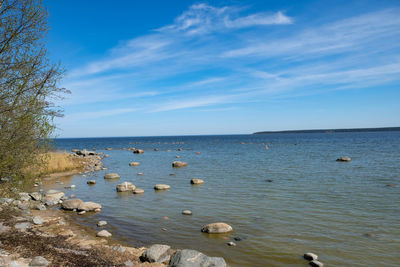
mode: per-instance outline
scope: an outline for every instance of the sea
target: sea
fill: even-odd
[[[302,256],[307,252],[314,252],[326,266],[400,266],[400,131],[380,132],[281,133],[273,134],[145,137],[86,138],[55,139],[54,145],[58,150],[85,149],[108,154],[102,161],[107,169],[91,173],[84,173],[59,179],[58,183],[48,182],[43,185],[48,189],[59,189],[82,200],[100,203],[103,207],[102,212],[73,215],[77,222],[98,231],[96,221],[105,220],[109,223],[105,227],[117,240],[133,246],[147,246],[153,244],[167,244],[176,249],[195,249],[209,256],[223,257],[230,266],[309,266]],[[202,225],[214,222],[225,222],[233,227],[233,232],[226,234],[206,234],[201,232]],[[125,181],[133,183],[136,187],[144,189],[144,194],[116,193],[116,185]],[[122,177],[118,180],[104,180],[105,173],[117,173]],[[172,168],[172,162],[177,160],[188,162],[188,167]],[[167,184],[172,187],[166,191],[153,190],[155,184]],[[194,186],[189,183],[192,178],[204,179],[204,184]],[[129,147],[144,149],[144,154],[133,154]],[[340,156],[349,156],[352,160],[348,162],[336,162]],[[95,179],[98,183],[93,186],[86,185],[88,179]],[[141,162],[139,166],[129,167],[131,161]],[[192,210],[192,215],[183,215],[182,210]],[[77,186],[73,189],[63,188],[72,184]],[[237,246],[227,246],[232,240]]]

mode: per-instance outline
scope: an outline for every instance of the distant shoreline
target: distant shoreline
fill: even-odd
[[[287,133],[323,133],[344,132],[371,132],[392,131],[400,131],[400,127],[382,127],[380,128],[358,128],[338,129],[324,129],[304,130],[294,130],[274,131],[266,131],[256,132],[252,134],[266,134]]]

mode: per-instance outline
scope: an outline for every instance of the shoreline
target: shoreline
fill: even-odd
[[[166,266],[181,266],[173,264],[171,259],[176,255],[182,258],[182,252],[190,252],[201,260],[211,261],[209,264],[199,265],[195,262],[193,266],[227,266],[223,258],[209,257],[195,250],[174,250],[170,246],[157,244],[146,247],[133,247],[111,236],[99,237],[99,233],[91,227],[81,224],[72,215],[75,211],[67,211],[58,206],[67,198],[63,195],[56,203],[49,203],[44,200],[48,197],[43,192],[35,190],[40,186],[42,180],[55,184],[57,179],[81,173],[90,173],[98,170],[102,165],[100,156],[96,153],[95,155],[85,155],[86,159],[83,168],[49,174],[41,178],[30,191],[31,193],[19,192],[14,192],[21,198],[0,198],[0,266],[31,266],[32,262],[36,260],[38,256],[43,257],[46,263],[37,266]],[[32,194],[35,191],[41,195],[35,199]],[[212,265],[214,260],[217,260],[218,265]],[[102,212],[97,209],[89,212]],[[100,231],[104,227],[96,227]],[[163,246],[162,248],[156,246]]]

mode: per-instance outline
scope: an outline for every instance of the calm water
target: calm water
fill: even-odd
[[[213,256],[223,256],[231,266],[309,266],[300,256],[309,251],[316,253],[327,266],[400,266],[400,132],[361,133],[242,135],[230,136],[143,137],[129,138],[57,139],[56,146],[64,150],[75,148],[97,149],[111,156],[102,160],[108,170],[97,172],[90,176],[77,175],[63,180],[65,184],[76,184],[76,189],[64,190],[62,186],[56,185],[69,195],[73,194],[86,201],[94,201],[103,204],[102,213],[76,217],[81,223],[94,227],[97,220],[103,219],[109,222],[107,228],[116,238],[134,245],[146,245],[154,243],[165,243],[177,248],[192,248]],[[233,226],[234,232],[227,235],[210,236],[199,232],[202,225],[223,220]],[[146,191],[143,195],[123,194],[115,192],[115,185],[128,180]],[[189,164],[186,168],[175,169],[170,166],[176,155]],[[107,181],[102,178],[107,171],[120,173],[121,179],[116,181]],[[157,183],[171,184],[171,190],[164,192],[155,192],[152,187]],[[138,155],[121,149],[130,146],[144,149],[146,153]],[[190,178],[200,178],[206,181],[202,186],[190,186]],[[243,238],[235,247],[227,247],[226,243],[235,237]],[[353,160],[349,163],[336,162],[336,157],[349,155]],[[193,211],[193,216],[185,216],[180,213],[185,208]],[[91,187],[86,184],[87,179],[97,179],[97,184]],[[142,165],[135,167],[127,166],[130,161],[139,161]],[[104,151],[105,147],[112,147],[113,151]],[[386,187],[394,183],[397,187]],[[264,150],[265,143],[270,147]],[[138,177],[137,172],[145,173]],[[54,188],[54,184],[45,186]],[[164,215],[170,219],[163,220]]]

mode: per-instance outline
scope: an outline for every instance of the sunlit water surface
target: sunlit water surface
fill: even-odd
[[[106,220],[109,224],[105,227],[118,239],[133,245],[147,245],[155,243],[164,243],[176,248],[189,248],[198,250],[208,255],[224,257],[230,266],[308,266],[308,262],[302,259],[302,254],[311,251],[319,255],[320,260],[328,266],[400,266],[400,132],[365,133],[287,134],[218,136],[156,137],[72,139],[57,139],[56,144],[57,148],[68,151],[74,148],[96,149],[110,155],[102,161],[109,170],[62,179],[64,184],[44,184],[46,188],[57,188],[84,200],[97,202],[104,206],[101,213],[76,216],[80,223],[96,228],[95,223],[99,220]],[[200,232],[202,225],[220,221],[230,224],[235,229],[230,235],[208,235]],[[143,195],[115,192],[116,185],[127,180],[146,191]],[[177,155],[190,165],[184,168],[174,169],[171,165]],[[170,184],[171,190],[162,192],[155,192],[153,186],[158,183]],[[117,172],[122,177],[118,180],[103,180],[104,173]],[[121,149],[133,146],[144,150],[145,154],[137,154]],[[348,163],[335,162],[336,157],[348,155],[353,159]],[[190,178],[201,178],[206,182],[199,186],[191,186]],[[240,237],[243,241],[236,241],[236,248],[225,245],[235,237]],[[188,216],[180,214],[183,209],[191,209],[194,215]],[[87,179],[96,179],[97,184],[93,186],[86,185]],[[139,161],[141,165],[133,168],[128,165],[132,161]],[[67,184],[76,184],[76,189],[63,189]],[[113,147],[112,151],[105,151],[105,147]],[[398,185],[391,188],[387,184]]]

